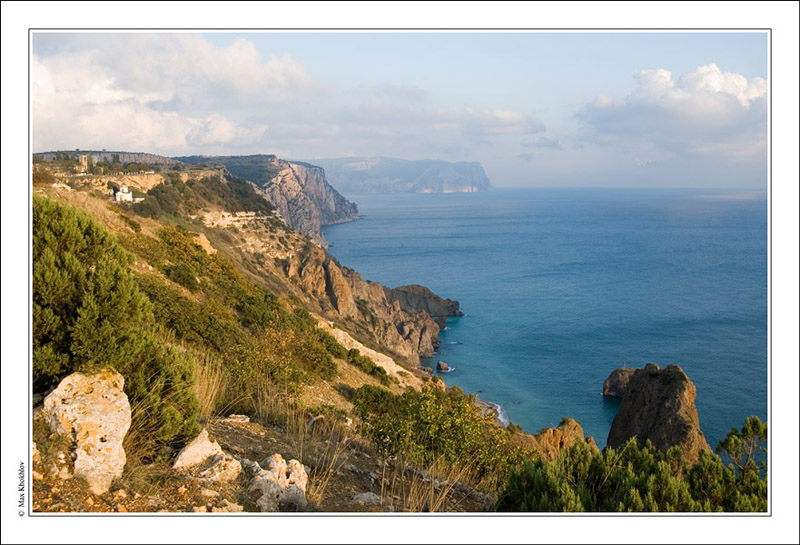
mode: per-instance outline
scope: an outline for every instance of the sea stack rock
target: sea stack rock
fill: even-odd
[[[126,460],[122,442],[131,424],[131,408],[124,390],[124,378],[112,369],[104,369],[93,375],[74,373],[63,379],[56,389],[45,398],[43,411],[51,430],[61,434],[70,434],[75,438],[74,465],[74,476],[85,478],[93,495],[108,492],[113,479],[121,476]]]
[[[614,370],[603,383],[603,396],[623,398],[628,387],[629,382],[634,373],[635,369],[633,368],[622,367]]]
[[[441,372],[448,372],[450,369],[447,363],[446,363],[442,361],[438,361],[437,366],[437,370]]]
[[[700,429],[695,402],[696,390],[694,385],[679,366],[670,365],[661,370],[657,364],[647,364],[644,369],[636,369],[630,379],[618,413],[612,423],[607,442],[609,448],[619,448],[632,437],[636,437],[639,444],[643,445],[649,439],[657,449],[664,451],[673,446],[678,446],[682,450],[684,459],[690,466],[696,463],[701,451],[713,453]]]

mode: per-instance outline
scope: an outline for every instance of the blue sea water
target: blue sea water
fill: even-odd
[[[442,376],[446,383],[502,406],[511,420],[529,432],[556,425],[564,415],[577,419],[602,448],[620,402],[602,397],[602,383],[612,370],[623,365],[641,367],[648,362],[680,365],[696,385],[700,425],[713,448],[733,426],[740,427],[748,415],[767,416],[767,193],[680,190],[566,189],[499,189],[489,193],[463,194],[359,195],[349,197],[359,205],[362,220],[326,227],[324,233],[337,260],[369,279],[391,287],[415,283],[425,285],[443,297],[458,300],[466,317],[449,319],[437,357],[457,369]]]

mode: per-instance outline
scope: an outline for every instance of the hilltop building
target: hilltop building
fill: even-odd
[[[114,196],[116,202],[133,202],[133,195],[130,191],[127,186],[123,184],[122,188],[117,192],[116,192]]]

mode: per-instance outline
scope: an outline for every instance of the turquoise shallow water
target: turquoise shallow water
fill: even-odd
[[[558,424],[563,415],[577,419],[602,448],[620,402],[602,397],[602,382],[614,368],[624,365],[640,367],[649,362],[680,365],[696,385],[700,424],[712,447],[734,426],[740,427],[748,415],[767,416],[767,209],[765,193],[676,190],[499,189],[491,193],[414,195],[352,195],[364,218],[324,229],[336,259],[369,279],[392,287],[414,283],[428,286],[440,296],[458,300],[466,317],[449,319],[437,358],[457,369],[442,376],[445,381],[502,406],[511,420],[530,432]]]

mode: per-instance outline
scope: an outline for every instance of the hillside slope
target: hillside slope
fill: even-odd
[[[189,163],[216,163],[224,165],[232,174],[246,179],[254,183],[268,200],[277,207],[281,215],[288,224],[310,238],[322,247],[327,249],[327,244],[321,231],[321,226],[351,221],[359,218],[357,206],[343,197],[340,193],[329,184],[322,169],[312,165],[282,160],[273,155],[251,155],[249,156],[196,156],[176,158]]]

